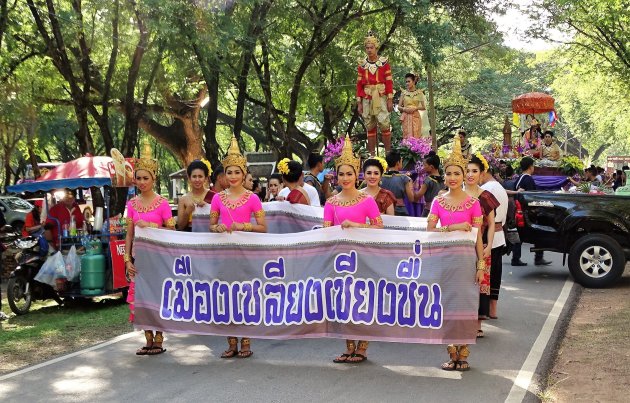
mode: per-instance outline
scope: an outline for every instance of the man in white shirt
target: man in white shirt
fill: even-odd
[[[493,240],[491,255],[490,292],[490,307],[489,314],[491,319],[497,319],[497,305],[500,288],[502,272],[502,261],[503,249],[506,244],[505,240],[504,225],[505,226],[508,207],[508,196],[506,191],[500,183],[496,181],[491,168],[481,174],[481,188],[490,192],[497,200],[500,204],[495,211],[495,232]]]
[[[302,186],[307,193],[310,200],[310,206],[321,207],[319,195],[315,187],[312,186],[307,183],[303,182],[303,179],[301,179],[299,185]],[[285,186],[278,194],[277,201],[282,201],[286,199],[290,192],[289,188]]]

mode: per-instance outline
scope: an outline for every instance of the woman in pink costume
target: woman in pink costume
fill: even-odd
[[[130,304],[130,321],[133,322],[134,318],[135,276],[138,270],[151,270],[145,267],[137,268],[132,258],[133,254],[134,227],[143,228],[147,227],[175,229],[175,222],[167,199],[155,193],[153,187],[157,170],[157,160],[151,158],[150,148],[146,145],[142,156],[135,164],[135,177],[136,185],[141,193],[127,202],[127,231],[125,241],[125,253],[124,258],[127,276],[130,280],[127,302]],[[167,351],[163,347],[163,333],[159,331],[145,330],[146,345],[136,351],[136,355],[156,355]]]
[[[227,155],[222,162],[229,185],[229,188],[216,194],[211,203],[210,224],[210,231],[220,233],[237,231],[256,232],[266,233],[265,214],[260,200],[257,195],[249,190],[245,189],[244,184],[247,173],[247,161],[240,151],[235,137],[233,137]],[[245,337],[241,338],[241,351],[238,350],[238,337],[229,336],[228,341],[228,349],[222,353],[221,358],[249,358],[253,353],[250,339]],[[256,224],[251,223],[252,214],[255,218]]]
[[[324,209],[324,227],[339,225],[343,228],[383,228],[383,224],[377,203],[372,197],[356,188],[356,184],[360,167],[360,159],[355,157],[352,153],[352,144],[347,136],[341,155],[335,162],[338,181],[342,188],[341,192],[327,200]],[[368,341],[359,340],[357,345],[354,340],[346,340],[347,351],[334,359],[334,363],[360,363],[367,360]]]
[[[478,200],[470,196],[462,189],[462,185],[468,161],[461,155],[461,147],[458,136],[455,136],[452,154],[444,161],[445,175],[445,182],[449,190],[444,195],[436,197],[433,201],[428,219],[427,230],[435,232],[466,231],[471,231],[472,227],[480,228],[483,220],[481,206]],[[448,345],[447,350],[450,360],[442,365],[442,369],[449,371],[455,370],[466,371],[470,369],[467,359],[469,355],[468,345]],[[477,268],[474,278],[477,284],[482,282],[486,270],[482,244],[481,231],[478,231],[476,244]],[[439,220],[441,227],[436,229]]]

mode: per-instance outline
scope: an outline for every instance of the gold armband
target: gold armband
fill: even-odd
[[[481,259],[477,261],[476,268],[477,271],[485,271],[487,267],[486,268],[486,264],[485,259]]]
[[[125,253],[123,259],[125,264],[126,263],[131,261],[131,257],[129,253]]]
[[[170,217],[172,218],[167,219],[165,223],[165,226],[168,228],[175,228],[176,224],[176,220],[174,217]]]
[[[245,223],[243,224],[244,228],[244,231],[248,232],[252,232],[253,228],[253,225],[250,223]]]
[[[395,94],[391,93],[387,95],[388,100],[389,99],[393,99],[394,95]]]

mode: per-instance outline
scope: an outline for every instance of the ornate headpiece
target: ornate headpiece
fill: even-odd
[[[335,161],[335,169],[338,170],[339,166],[344,165],[348,165],[354,168],[356,174],[360,173],[360,169],[361,163],[360,158],[355,157],[353,153],[352,144],[349,135],[346,135],[344,143],[341,154]]]
[[[374,45],[377,49],[379,46],[378,38],[377,38],[372,30],[369,30],[366,37],[364,39],[364,45],[370,44],[374,44]]]
[[[143,148],[142,152],[139,159],[135,162],[135,171],[144,170],[150,173],[150,174],[155,180],[158,170],[158,161],[152,157],[152,153],[151,148],[148,142],[145,142]]]
[[[279,174],[288,175],[290,171],[289,168],[288,164],[289,164],[291,160],[287,158],[284,158],[279,162],[277,166]]]
[[[461,151],[461,144],[459,136],[455,135],[453,142],[453,148],[451,154],[444,160],[443,165],[445,169],[449,166],[457,166],[462,168],[463,172],[466,172],[467,165],[468,163],[468,159],[464,158]]]
[[[247,172],[247,161],[245,157],[241,154],[236,137],[233,136],[229,147],[226,155],[222,161],[223,168],[226,169],[230,166],[236,166],[240,168],[245,175]]]

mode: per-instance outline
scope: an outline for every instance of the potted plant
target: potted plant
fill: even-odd
[[[568,155],[561,158],[559,162],[558,166],[562,171],[566,175],[573,175],[584,170],[584,165],[582,161],[576,156]]]
[[[403,161],[403,166],[405,170],[414,170],[415,164],[431,151],[431,138],[415,138],[411,138],[403,139],[397,147]]]

